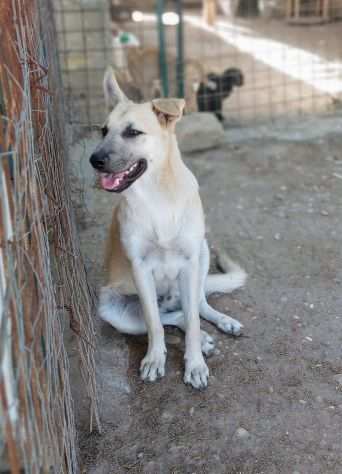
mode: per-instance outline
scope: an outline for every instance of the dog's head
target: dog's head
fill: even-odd
[[[120,88],[115,78],[113,71],[110,67],[105,73],[104,82],[104,92],[109,114],[102,128],[102,140],[90,158],[90,163],[100,174],[101,185],[105,190],[118,193],[127,189],[140,177],[154,172],[162,166],[167,157],[168,145],[170,134],[174,134],[176,122],[181,118],[185,103],[183,99],[156,99],[151,102],[140,104],[133,103],[125,95]]]

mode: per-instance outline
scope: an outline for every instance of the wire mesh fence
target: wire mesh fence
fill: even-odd
[[[57,63],[55,32],[50,1],[37,1],[12,0],[3,5],[0,20],[0,106],[1,110],[0,145],[0,424],[0,470],[9,470],[14,473],[63,472],[78,472],[78,464],[74,412],[69,380],[69,363],[63,337],[68,325],[73,332],[90,407],[90,427],[99,426],[97,406],[94,353],[93,302],[80,253],[70,205],[70,196],[65,164],[65,144],[60,79]]]
[[[113,64],[128,94],[135,100],[146,100],[159,95],[186,95],[187,111],[213,111],[228,124],[239,125],[284,117],[331,112],[341,105],[342,83],[342,47],[339,39],[342,32],[342,0],[336,0],[176,0],[172,1],[98,0],[54,0],[64,84],[74,111],[70,119],[86,124],[102,123],[104,112],[101,87],[103,70],[107,64]]]

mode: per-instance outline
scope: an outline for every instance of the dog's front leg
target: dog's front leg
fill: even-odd
[[[162,325],[160,319],[157,301],[155,284],[151,270],[144,267],[143,261],[133,262],[133,276],[143,310],[148,333],[148,349],[146,355],[141,363],[140,370],[142,379],[153,382],[159,377],[164,376],[165,372],[166,348],[164,338],[164,330]]]
[[[208,368],[204,360],[201,349],[201,339],[199,309],[199,288],[200,284],[199,271],[199,258],[196,254],[196,257],[191,258],[180,274],[180,289],[182,304],[186,322],[185,351],[185,369],[184,382],[189,383],[195,388],[199,389],[207,386],[209,373]]]

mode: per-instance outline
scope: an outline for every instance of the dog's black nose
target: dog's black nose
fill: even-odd
[[[104,170],[107,162],[109,158],[107,153],[102,150],[93,153],[90,158],[90,162],[93,167],[98,170]]]

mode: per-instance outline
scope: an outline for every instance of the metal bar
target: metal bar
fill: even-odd
[[[159,49],[159,61],[160,75],[164,97],[168,97],[169,93],[168,72],[168,68],[166,55],[165,34],[163,21],[162,17],[164,9],[164,0],[157,0],[157,11],[158,27]]]
[[[184,70],[184,37],[183,32],[184,34],[183,25],[183,9],[182,0],[176,0],[176,4],[177,12],[179,18],[179,22],[177,26],[177,54],[176,73],[177,81],[178,97],[184,97],[184,83],[185,79]]]

